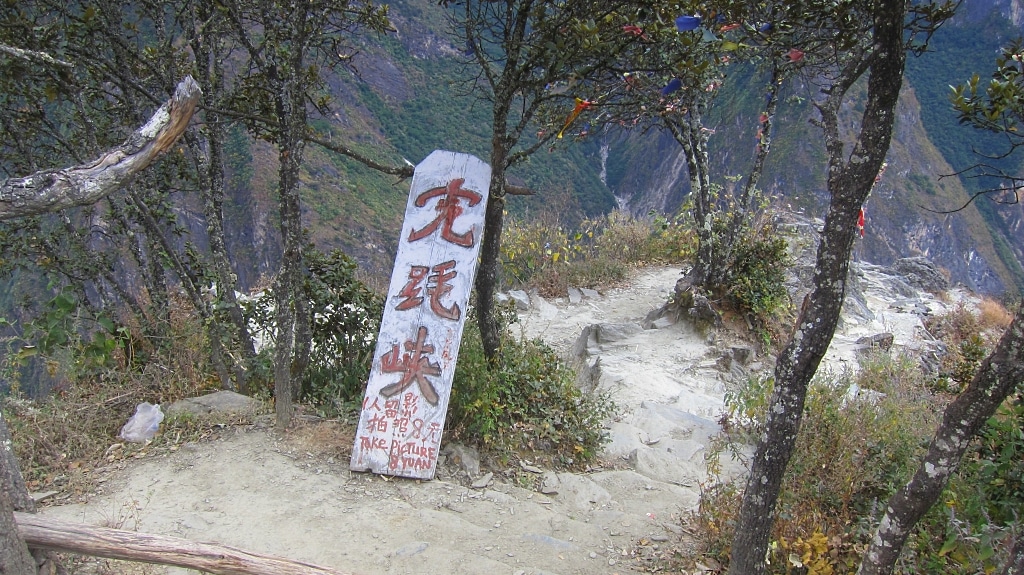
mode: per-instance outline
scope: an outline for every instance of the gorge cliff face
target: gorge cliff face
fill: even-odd
[[[901,97],[893,142],[888,157],[888,169],[866,202],[866,232],[855,248],[854,259],[886,266],[903,257],[925,256],[947,271],[951,281],[982,293],[1000,294],[1015,284],[1012,273],[999,258],[993,233],[973,203],[967,205],[970,198],[958,179],[951,176],[955,171],[933,145],[920,117],[920,106],[912,87],[907,87]],[[653,211],[672,214],[679,210],[689,192],[688,174],[680,146],[667,135],[650,133],[642,135],[614,135],[601,142],[607,151],[603,166],[608,172],[607,183],[624,208],[641,218]],[[810,110],[790,107],[779,112],[774,145],[762,182],[763,191],[771,198],[775,209],[799,211],[813,217],[824,217],[828,200],[824,182],[824,154],[820,132],[807,128]],[[753,156],[757,115],[741,112],[728,119],[708,122],[714,133],[709,142],[714,174],[744,174]],[[1021,230],[1020,209],[1006,209],[1007,230]],[[717,178],[723,186],[737,185]]]
[[[951,281],[983,293],[1002,294],[1024,284],[1024,210],[1021,205],[997,205],[987,200],[969,203],[971,193],[954,174],[970,159],[951,160],[949,136],[969,128],[937,125],[929,115],[936,108],[948,108],[948,84],[970,76],[958,68],[953,79],[906,77],[886,173],[866,203],[867,230],[855,248],[854,259],[882,265],[910,256],[927,256],[948,272]],[[447,33],[443,8],[423,0],[399,0],[391,5],[391,16],[399,33],[363,47],[354,62],[360,73],[333,75],[327,84],[337,103],[328,133],[390,163],[417,162],[433,149],[455,149],[487,158],[489,115],[487,104],[470,95],[459,73],[460,51]],[[534,198],[515,198],[508,203],[512,217],[565,216],[597,215],[618,207],[640,217],[678,214],[690,190],[683,151],[668,134],[652,130],[596,130],[573,145],[538,151],[527,163],[514,167],[509,174],[539,192]],[[397,182],[335,155],[309,149],[303,175],[304,221],[314,242],[322,248],[342,247],[373,273],[385,273],[390,268],[407,182]],[[774,208],[822,218],[829,200],[824,179],[826,164],[820,131],[808,123],[814,112],[808,102],[818,96],[816,86],[798,81],[788,87],[775,117],[775,140],[760,184]],[[276,270],[276,223],[273,216],[274,157],[249,143],[249,176],[233,179],[234,212],[228,239],[244,257],[235,261],[246,286]],[[727,81],[739,87],[723,90],[707,119],[713,178],[728,193],[735,184],[729,177],[748,173],[756,145],[763,91],[750,73],[737,69]],[[1021,21],[1020,0],[967,3],[949,35],[976,26],[987,40],[1004,42],[1009,25]],[[964,68],[984,74],[995,53],[986,45],[976,50]],[[949,67],[941,54],[925,54],[920,60]],[[848,105],[851,119],[858,103],[855,95]],[[923,113],[921,104],[926,86],[928,99]]]

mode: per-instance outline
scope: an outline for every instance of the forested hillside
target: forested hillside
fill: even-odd
[[[221,23],[200,4],[187,3],[171,18],[158,7],[111,0],[88,6],[41,0],[4,7],[0,43],[68,60],[49,65],[34,57],[5,57],[0,164],[7,178],[82,161],[127,136],[185,73],[205,73],[202,119],[174,153],[124,191],[95,206],[5,223],[0,230],[0,316],[20,339],[22,318],[46,317],[56,345],[72,324],[125,326],[140,320],[112,316],[129,312],[136,318],[163,318],[173,298],[183,295],[209,325],[219,326],[218,313],[232,317],[221,335],[227,358],[252,355],[231,290],[212,291],[212,286],[233,286],[242,291],[268,287],[280,271],[284,252],[308,240],[324,251],[339,247],[356,259],[368,276],[385,277],[390,269],[408,183],[400,173],[438,148],[490,156],[492,105],[472,89],[482,81],[466,47],[452,34],[449,20],[460,8],[423,0],[402,0],[388,5],[387,20],[366,5],[300,47],[309,56],[295,76],[305,102],[301,120],[313,131],[310,140],[297,142],[281,112],[296,108],[278,97],[290,84],[280,78],[294,63],[266,60],[288,56],[288,51],[267,52],[271,37],[259,31],[267,14]],[[952,280],[989,294],[1012,293],[1022,280],[1021,207],[968,198],[992,183],[964,176],[943,178],[976,162],[974,150],[998,154],[1000,141],[956,124],[948,103],[949,86],[989,72],[997,48],[1015,36],[1010,7],[976,2],[936,33],[927,52],[911,60],[887,170],[867,202],[866,233],[855,249],[855,258],[885,265],[902,256],[925,255],[947,270]],[[668,134],[621,116],[616,122],[566,121],[563,138],[553,139],[507,172],[510,182],[532,189],[536,195],[510,197],[505,207],[512,217],[571,227],[583,218],[623,208],[640,217],[675,215],[685,208],[690,186],[683,150]],[[825,196],[821,132],[809,123],[817,90],[815,78],[804,73],[781,84],[772,146],[760,184],[773,206],[820,217]],[[766,83],[762,70],[738,63],[709,88],[715,96],[705,117],[714,185],[728,191],[748,169],[757,148]],[[570,114],[572,98],[601,100],[571,77],[550,86],[564,95],[565,108],[547,112],[546,123],[523,130],[520,146],[534,145]],[[282,199],[293,193],[300,197],[301,219],[288,247],[282,235]],[[392,168],[389,176],[352,157],[358,154]],[[278,41],[296,43],[284,30]]]
[[[1017,30],[997,6],[972,3],[969,11],[937,32],[927,53],[911,58],[890,168],[868,204],[868,231],[856,257],[882,265],[911,255],[926,255],[948,270],[952,280],[989,294],[1015,290],[1024,280],[1020,206],[981,200],[954,214],[936,213],[960,209],[975,192],[994,185],[992,181],[952,176],[981,160],[977,153],[1000,154],[1001,138],[958,125],[949,102],[949,87],[992,69],[997,48],[1012,39]],[[362,142],[367,150],[377,146],[415,164],[433,149],[455,148],[486,157],[489,141],[489,106],[468,95],[473,70],[448,32],[444,9],[430,2],[407,0],[390,4],[397,33],[368,41],[355,61],[358,74],[340,76],[332,87],[348,114],[342,128],[332,127],[334,137]],[[643,218],[654,212],[672,215],[681,208],[690,189],[682,149],[664,132],[581,125],[572,127],[573,144],[539,152],[512,174],[539,192],[535,198],[515,198],[509,207],[514,214],[561,219],[569,225],[580,216],[600,214],[620,206]],[[307,192],[310,224],[319,243],[342,246],[376,269],[388,267],[401,192],[388,179],[349,161],[322,157],[311,162]],[[821,135],[808,121],[814,114],[809,102],[817,96],[812,78],[804,78],[787,86],[778,112],[777,133],[762,185],[778,206],[820,215],[824,195]],[[735,68],[715,100],[708,123],[716,131],[710,142],[714,173],[743,174],[752,160],[765,81],[752,69]]]

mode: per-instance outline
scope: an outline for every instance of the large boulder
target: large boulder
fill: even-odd
[[[259,401],[252,398],[232,391],[224,390],[198,397],[182,399],[173,403],[166,408],[169,415],[184,413],[189,413],[195,415],[203,415],[215,413],[244,414],[250,414],[258,410],[261,405]]]
[[[932,293],[939,293],[947,290],[951,287],[949,281],[936,264],[924,257],[910,257],[897,260],[890,268],[890,272],[905,279],[907,283],[916,288]]]

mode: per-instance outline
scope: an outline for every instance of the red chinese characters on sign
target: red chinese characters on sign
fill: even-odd
[[[376,348],[364,398],[350,464],[351,469],[421,479],[433,478],[460,345],[476,268],[487,203],[490,169],[485,163],[469,155],[439,150],[434,152],[416,167],[406,205],[406,212]]]
[[[412,230],[408,238],[410,242],[418,241],[432,234],[440,227],[442,239],[461,247],[472,247],[475,242],[472,229],[462,233],[454,232],[453,227],[456,219],[463,213],[462,200],[466,200],[470,207],[477,205],[482,199],[481,194],[461,187],[465,181],[462,177],[450,181],[446,186],[429,189],[420,194],[415,200],[415,206],[424,207],[428,200],[439,197],[435,209],[438,214],[433,221],[420,230]]]
[[[440,364],[430,362],[430,354],[434,353],[435,349],[433,345],[425,342],[428,332],[427,327],[419,326],[416,341],[408,340],[404,343],[405,353],[400,354],[398,345],[393,345],[391,350],[381,357],[381,373],[401,373],[399,381],[386,386],[380,390],[380,394],[385,397],[393,396],[405,390],[413,384],[417,384],[424,398],[433,405],[437,405],[439,397],[435,388],[427,376],[439,376],[441,372]]]
[[[389,442],[385,439],[371,435],[361,435],[358,440],[360,449],[388,451],[387,467],[390,471],[430,469],[437,456],[437,449],[440,443],[441,425],[438,421],[426,421],[418,416],[420,396],[407,391],[401,398],[389,399],[382,408],[378,400],[364,400],[363,409],[370,411],[371,421],[380,421],[382,427],[372,427],[366,430],[372,434],[390,428],[401,433],[407,440],[393,439]]]
[[[398,294],[403,299],[396,305],[395,309],[402,311],[416,308],[423,303],[424,297],[420,295],[423,289],[421,285],[425,278],[427,282],[426,293],[430,300],[430,308],[433,313],[442,318],[455,321],[459,320],[461,316],[461,310],[457,303],[452,303],[446,308],[441,299],[446,297],[454,289],[450,283],[458,274],[454,269],[456,263],[453,259],[431,267],[419,265],[412,265],[408,276],[409,280]]]

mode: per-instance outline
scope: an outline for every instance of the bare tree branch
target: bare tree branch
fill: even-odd
[[[88,205],[122,187],[163,153],[170,149],[189,124],[201,95],[201,89],[190,75],[178,84],[174,96],[157,110],[145,125],[141,127],[122,145],[106,152],[90,163],[63,169],[41,171],[24,178],[9,179],[0,184],[0,220],[4,220],[50,212],[73,206]]]
[[[47,53],[23,49],[14,47],[4,44],[0,44],[0,52],[25,60],[42,62],[48,64],[60,66],[68,69],[73,68],[73,64],[54,58]]]
[[[934,210],[918,203],[918,208],[928,212],[943,215],[959,212],[965,209],[973,203],[980,197],[995,193],[1006,192],[1013,192],[1012,199],[1000,200],[1002,199],[992,199],[994,203],[1005,205],[1014,205],[1019,203],[1019,188],[1002,187],[975,192],[964,204],[957,208],[949,210]]]
[[[535,194],[535,192],[527,187],[514,185],[511,184],[506,181],[504,186],[504,190],[507,195],[524,196],[530,196]]]
[[[399,176],[403,178],[408,178],[413,176],[415,167],[411,165],[399,166],[388,166],[375,161],[363,155],[344,145],[328,141],[312,134],[308,134],[303,138],[307,141],[318,145],[326,149],[343,155],[351,158],[365,165],[370,168],[381,172],[387,174]]]

